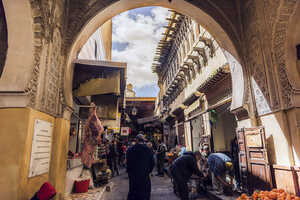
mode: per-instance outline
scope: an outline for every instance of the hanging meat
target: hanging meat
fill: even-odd
[[[96,149],[96,146],[101,143],[101,134],[103,133],[104,129],[96,113],[96,106],[92,102],[91,107],[89,112],[89,116],[86,122],[84,129],[84,137],[83,148],[81,156],[82,164],[83,162],[84,167],[89,168],[91,167],[94,159],[93,156]]]

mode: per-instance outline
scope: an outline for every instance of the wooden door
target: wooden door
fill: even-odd
[[[237,129],[237,140],[239,148],[239,160],[240,178],[242,190],[247,191],[248,189],[248,171],[247,156],[245,140],[244,129]]]
[[[252,192],[256,189],[262,190],[266,190],[270,189],[272,185],[271,176],[270,165],[268,159],[267,151],[266,146],[265,132],[263,127],[255,127],[251,128],[245,128],[237,130],[237,135],[239,147],[240,172],[242,181],[242,185],[248,192]]]

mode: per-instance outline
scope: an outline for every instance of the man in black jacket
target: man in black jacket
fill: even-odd
[[[175,191],[178,192],[179,196],[180,196],[181,200],[187,200],[189,199],[189,195],[187,182],[191,177],[194,174],[198,176],[203,177],[203,175],[199,169],[197,165],[197,161],[200,160],[201,156],[199,152],[194,152],[196,153],[190,152],[186,152],[180,157],[176,159],[173,163],[170,168],[170,172],[172,176],[174,185],[175,187]]]
[[[119,166],[118,168],[119,153],[118,144],[116,140],[114,140],[109,146],[109,152],[108,156],[110,160],[110,162],[109,162],[112,173],[112,176],[115,176],[115,174],[119,175]]]
[[[127,162],[127,171],[129,179],[129,187],[128,200],[150,200],[151,188],[150,174],[154,167],[154,161],[153,154],[149,147],[144,144],[145,139],[142,134],[137,134],[137,143],[128,149],[126,154]]]

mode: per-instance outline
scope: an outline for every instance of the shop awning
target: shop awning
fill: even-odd
[[[126,85],[126,63],[106,61],[82,60],[78,59],[74,61],[74,64],[73,91],[74,96],[88,96],[97,95],[114,94],[124,96],[124,92]]]

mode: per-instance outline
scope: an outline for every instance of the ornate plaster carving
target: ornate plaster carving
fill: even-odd
[[[63,9],[64,1],[58,2],[55,0],[48,1],[36,0],[31,0],[30,2],[32,10],[34,38],[35,38],[34,49],[34,58],[32,78],[31,79],[26,87],[25,91],[30,99],[29,106],[54,116],[62,115],[61,105],[63,100],[62,89],[63,72],[62,65],[63,55],[61,50],[62,46],[62,41],[61,28],[63,21],[63,16],[59,12]],[[41,56],[44,56],[45,64],[41,67]],[[39,77],[44,73],[43,80]],[[47,51],[42,55],[43,49]],[[37,98],[37,95],[42,96],[42,98]]]
[[[279,13],[274,23],[272,38],[272,47],[274,51],[280,84],[281,89],[282,99],[283,108],[285,109],[289,108],[293,106],[292,98],[293,92],[293,88],[288,78],[286,67],[286,57],[285,52],[287,36],[287,31],[289,23],[289,20],[292,15],[293,14],[297,4],[297,0],[285,0],[281,2],[278,12]]]

